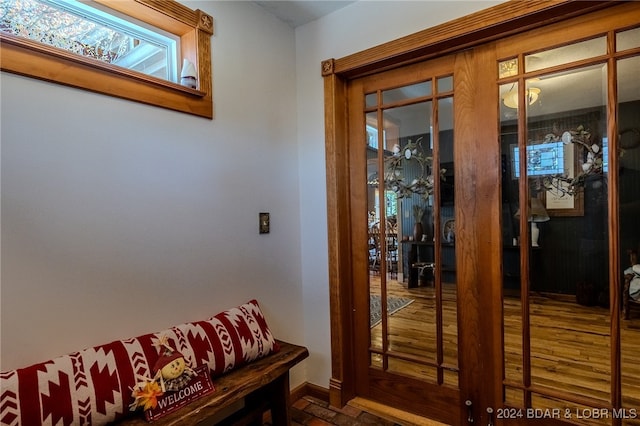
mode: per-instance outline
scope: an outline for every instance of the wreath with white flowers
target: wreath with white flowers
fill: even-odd
[[[395,145],[391,154],[385,158],[385,170],[384,177],[386,189],[394,191],[399,199],[417,194],[426,199],[433,193],[434,187],[433,164],[433,157],[424,155],[424,150],[422,146],[422,136],[414,142],[410,139],[402,148],[400,145]],[[416,164],[420,168],[416,178],[410,182],[406,181],[403,170],[407,168],[411,164]],[[442,168],[439,173],[442,180],[445,178],[446,169]]]
[[[558,142],[562,141],[565,145],[571,143],[580,145],[585,150],[580,172],[575,177],[559,174],[548,176],[542,178],[542,186],[548,191],[552,191],[561,196],[569,195],[573,196],[580,192],[585,186],[587,179],[592,176],[602,175],[604,166],[602,146],[597,143],[592,143],[591,139],[592,137],[591,132],[580,125],[577,129],[566,131],[559,135],[551,133],[546,135],[544,139],[544,143]]]

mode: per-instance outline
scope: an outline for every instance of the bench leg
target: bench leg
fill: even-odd
[[[291,422],[290,399],[290,391],[289,372],[286,372],[271,383],[272,387],[271,412],[273,425],[290,426]]]

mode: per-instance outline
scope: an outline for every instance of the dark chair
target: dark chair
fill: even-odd
[[[631,281],[635,275],[631,274],[625,274],[624,280],[623,299],[623,318],[626,320],[630,319],[630,310],[635,308],[640,310],[640,300],[635,300],[630,297],[629,290]],[[632,249],[628,251],[630,262],[630,266],[637,265],[638,263],[638,251]]]
[[[380,262],[380,233],[378,225],[374,225],[369,228],[369,268],[370,272],[377,273],[379,272]]]
[[[369,227],[369,270],[373,273],[380,273],[382,243],[385,245],[387,272],[397,276],[398,270],[398,247],[397,228],[393,225],[387,222],[387,231],[383,236],[377,223]]]

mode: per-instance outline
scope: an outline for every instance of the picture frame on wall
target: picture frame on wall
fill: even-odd
[[[533,142],[527,144],[527,174],[530,181],[541,180],[554,175],[562,175],[571,178],[577,175],[581,166],[577,160],[581,158],[582,148],[576,144],[567,144],[561,140],[550,142]],[[537,186],[542,187],[543,192],[537,195],[541,200],[549,216],[584,216],[584,201],[582,193],[570,194],[558,188],[550,189],[545,191],[541,181]],[[519,179],[519,148],[514,143],[511,147],[512,179]],[[563,182],[558,182],[559,185],[569,185]],[[545,166],[545,159],[549,160]]]
[[[584,200],[582,191],[572,195],[558,189],[545,190],[543,203],[549,216],[584,216]],[[564,143],[564,173],[567,177],[574,178],[579,172],[579,167],[581,167],[577,160],[582,155],[582,147],[578,145]],[[560,184],[568,188],[568,183],[560,182]]]

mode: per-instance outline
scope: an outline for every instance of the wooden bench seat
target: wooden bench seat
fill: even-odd
[[[159,426],[177,425],[185,426],[198,424],[203,421],[215,417],[226,408],[244,399],[245,403],[245,408],[233,415],[233,422],[228,424],[261,424],[263,412],[270,408],[274,425],[290,425],[290,399],[289,370],[308,356],[308,350],[304,347],[281,341],[277,341],[281,348],[278,352],[233,370],[222,376],[213,379],[215,392],[190,403],[178,410],[150,423]],[[140,416],[119,422],[118,425],[149,425],[141,413]]]

